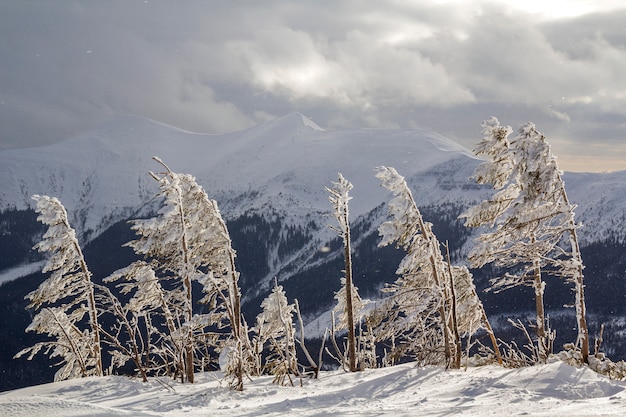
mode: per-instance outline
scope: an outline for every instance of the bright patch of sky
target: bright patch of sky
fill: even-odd
[[[577,17],[592,13],[601,13],[624,8],[624,2],[621,0],[518,0],[492,0],[488,2],[472,0],[430,0],[430,3],[440,6],[462,5],[463,6],[480,5],[492,3],[505,6],[511,10],[522,11],[538,15],[545,19],[556,19]]]
[[[517,1],[495,0],[500,3],[507,4],[515,4],[519,9],[538,14],[548,19],[568,18],[582,16],[590,13],[605,12],[625,7],[623,0],[533,0]]]

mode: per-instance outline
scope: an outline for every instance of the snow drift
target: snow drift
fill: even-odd
[[[124,416],[242,416],[319,416],[323,415],[342,416],[442,416],[446,415],[499,416],[575,416],[622,415],[626,404],[626,382],[613,381],[586,368],[577,368],[558,362],[525,368],[511,369],[489,366],[447,372],[436,367],[420,368],[408,364],[354,373],[335,371],[322,372],[319,380],[303,380],[303,387],[282,387],[271,384],[271,376],[259,378],[247,383],[244,392],[235,392],[222,385],[216,373],[198,374],[197,383],[183,385],[170,380],[151,379],[147,384],[123,377],[83,378],[0,393],[0,414],[15,417],[29,417],[45,413],[46,417],[87,416],[111,417]]]

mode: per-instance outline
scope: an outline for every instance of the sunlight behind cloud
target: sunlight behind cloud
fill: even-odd
[[[323,95],[323,89],[319,88],[319,84],[325,82],[327,77],[328,71],[321,65],[314,63],[284,67],[273,66],[262,69],[257,73],[258,80],[265,88],[270,89],[277,87],[281,87],[286,88],[294,92],[298,95]]]
[[[404,44],[421,41],[433,37],[435,33],[435,28],[428,24],[411,19],[400,19],[395,16],[388,16],[386,17],[378,17],[377,25],[381,27],[378,34],[381,43],[389,45],[393,47]]]
[[[546,20],[576,17],[591,13],[608,12],[614,10],[626,8],[623,0],[552,0],[548,1],[542,0],[527,0],[523,1],[501,0],[493,0],[486,2],[478,2],[474,0],[432,0],[431,3],[439,5],[474,5],[479,4],[488,5],[489,3],[500,4],[512,10],[518,10],[537,15]]]

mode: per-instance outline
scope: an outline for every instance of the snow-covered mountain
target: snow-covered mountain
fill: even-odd
[[[448,139],[434,133],[420,130],[382,130],[360,129],[325,131],[301,114],[292,113],[282,118],[247,130],[221,135],[205,135],[188,132],[142,118],[120,115],[102,126],[69,140],[46,147],[0,151],[0,208],[32,208],[30,196],[37,193],[58,196],[73,217],[75,227],[90,237],[101,232],[114,221],[128,217],[129,213],[148,201],[157,188],[147,172],[161,168],[150,158],[157,154],[175,171],[191,173],[222,206],[226,216],[232,218],[252,208],[258,208],[269,202],[277,206],[296,208],[293,203],[297,202],[301,209],[328,210],[324,188],[341,172],[355,185],[351,211],[355,216],[366,213],[386,198],[373,176],[373,168],[380,165],[390,165],[409,176],[457,158],[472,160],[470,152]]]
[[[261,281],[266,284],[275,276],[285,279],[313,263],[326,262],[317,253],[333,236],[325,226],[334,220],[328,217],[330,206],[324,187],[330,186],[340,172],[354,184],[350,205],[351,219],[361,224],[363,237],[373,232],[386,213],[379,206],[390,198],[373,175],[374,168],[381,165],[392,166],[408,179],[420,207],[440,207],[454,223],[458,210],[485,197],[489,191],[468,179],[479,162],[467,149],[436,133],[417,129],[390,130],[362,129],[324,130],[302,114],[292,113],[279,119],[241,131],[219,135],[198,134],[139,117],[119,115],[103,125],[69,140],[45,147],[0,151],[0,210],[33,208],[32,194],[46,194],[58,197],[68,209],[71,222],[85,243],[95,238],[116,222],[130,218],[152,207],[149,203],[157,190],[157,184],[147,173],[162,168],[151,157],[157,155],[175,171],[194,174],[212,198],[217,200],[225,217],[233,222],[239,219],[244,233],[263,233],[263,228],[244,219],[262,219],[277,241],[264,243],[267,264]],[[626,221],[626,171],[607,174],[566,174],[566,185],[572,202],[578,204],[577,219],[588,225],[579,233],[584,245],[614,235],[623,239]],[[298,241],[289,241],[289,230]]]
[[[72,224],[85,242],[93,239],[117,221],[129,218],[150,201],[157,189],[156,183],[148,176],[148,171],[162,168],[150,158],[155,155],[163,159],[174,171],[194,174],[212,198],[216,198],[225,217],[232,220],[252,211],[267,216],[280,215],[289,225],[303,227],[312,222],[321,230],[332,220],[322,217],[330,208],[324,187],[336,180],[338,171],[354,184],[350,208],[352,220],[365,215],[390,198],[374,177],[373,168],[382,165],[393,166],[410,181],[417,203],[424,207],[447,203],[465,206],[486,196],[488,191],[467,180],[479,162],[469,150],[438,134],[420,129],[402,130],[352,129],[324,130],[298,112],[246,130],[220,135],[196,134],[144,118],[121,115],[94,129],[69,140],[45,147],[0,151],[0,210],[12,209],[23,210],[33,206],[32,194],[46,194],[58,197],[68,210]],[[572,202],[578,204],[577,219],[587,225],[580,233],[583,242],[593,242],[613,233],[623,237],[626,220],[626,171],[607,174],[566,174],[566,185]]]
[[[117,220],[123,219],[150,200],[157,188],[147,172],[161,168],[151,158],[156,154],[175,171],[194,174],[212,198],[217,199],[226,217],[234,218],[249,210],[269,206],[294,212],[297,217],[308,211],[327,211],[329,206],[324,188],[341,173],[354,184],[350,208],[352,218],[365,214],[389,198],[373,176],[373,168],[382,165],[393,166],[414,185],[417,204],[428,205],[439,202],[469,202],[483,196],[468,178],[479,162],[469,150],[436,133],[418,129],[404,130],[353,129],[324,130],[300,113],[291,113],[284,117],[246,130],[220,135],[197,134],[140,117],[121,115],[94,129],[69,140],[44,147],[0,151],[0,210],[11,208],[21,210],[32,206],[31,194],[46,194],[58,197],[68,209],[75,227],[88,239],[96,236]],[[566,174],[566,184],[571,200],[579,205],[576,216],[591,226],[581,232],[583,239],[593,240],[605,235],[607,230],[619,230],[626,217],[626,171],[607,174]]]
[[[462,262],[471,244],[471,233],[456,219],[460,211],[490,195],[490,190],[468,179],[480,162],[470,151],[437,133],[416,129],[355,129],[325,130],[297,112],[276,120],[230,134],[211,135],[189,132],[143,118],[121,115],[98,127],[66,141],[46,147],[0,151],[0,248],[5,254],[0,260],[0,281],[7,282],[33,270],[23,263],[40,261],[29,251],[35,237],[37,223],[31,211],[33,193],[57,196],[65,206],[84,246],[93,242],[92,259],[106,266],[97,268],[104,274],[122,257],[115,252],[125,241],[111,243],[111,235],[131,239],[125,220],[150,213],[156,206],[153,198],[159,187],[147,172],[163,168],[151,158],[158,155],[173,171],[193,174],[219,206],[228,224],[238,256],[244,302],[253,313],[276,276],[291,298],[298,298],[308,322],[334,303],[333,294],[339,287],[342,265],[340,242],[327,225],[335,223],[325,189],[341,172],[354,186],[350,203],[353,239],[355,283],[366,297],[377,293],[383,282],[392,282],[400,255],[391,248],[377,249],[377,227],[387,217],[384,205],[391,197],[374,176],[375,166],[393,166],[406,177],[425,219],[434,223],[434,230],[442,242],[449,240],[454,262]],[[601,253],[587,264],[588,296],[602,298],[603,315],[621,312],[625,257],[623,249],[626,235],[626,171],[604,174],[565,173],[565,181],[570,200],[577,205],[577,220],[585,223],[579,234],[583,248]],[[516,299],[488,303],[488,308],[510,311]],[[612,294],[614,306],[603,295]],[[7,286],[0,284],[0,297]],[[558,300],[558,307],[571,300]]]

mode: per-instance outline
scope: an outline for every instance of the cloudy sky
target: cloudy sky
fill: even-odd
[[[392,0],[140,1],[0,0],[0,149],[44,145],[70,137],[95,126],[118,113],[140,115],[196,132],[217,133],[237,130],[298,110],[326,128],[361,127],[423,127],[442,133],[471,149],[480,137],[480,122],[492,115],[515,129],[523,122],[533,121],[548,137],[563,169],[578,171],[626,170],[626,4],[621,0],[491,0]]]

